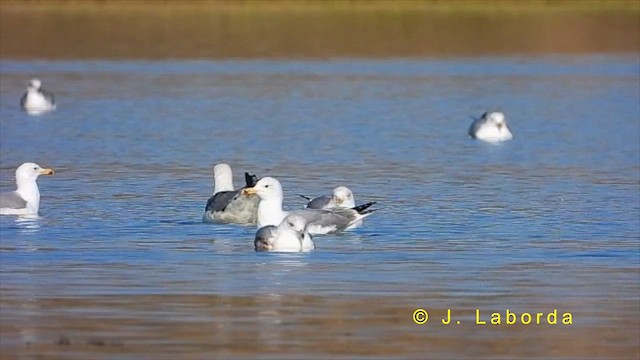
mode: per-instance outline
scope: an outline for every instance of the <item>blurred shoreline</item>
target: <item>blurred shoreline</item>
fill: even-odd
[[[446,1],[438,0],[416,1],[291,1],[205,1],[31,0],[3,0],[0,4],[0,59],[195,59],[266,58],[320,59],[329,58],[448,57],[605,53],[640,53],[640,1],[530,1],[498,0]]]
[[[141,9],[152,10],[184,8],[242,10],[276,10],[280,11],[295,10],[382,10],[418,10],[441,11],[547,11],[607,11],[611,10],[622,11],[640,11],[640,2],[631,0],[474,0],[323,0],[2,0],[0,7],[12,8],[52,10],[62,10],[79,9],[90,10],[112,8],[120,10]]]

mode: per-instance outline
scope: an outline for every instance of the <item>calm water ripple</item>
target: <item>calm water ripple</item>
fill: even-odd
[[[637,56],[600,56],[575,57],[316,61],[0,62],[0,190],[12,190],[14,167],[27,160],[56,169],[56,176],[39,179],[42,194],[41,217],[34,219],[0,218],[1,347],[10,358],[137,358],[246,358],[392,358],[421,357],[428,348],[434,358],[461,357],[638,358],[640,343],[640,68]],[[306,254],[266,254],[253,252],[254,228],[204,224],[199,220],[212,189],[212,163],[222,161],[232,164],[238,185],[243,171],[281,179],[287,208],[303,206],[296,194],[319,195],[342,183],[353,189],[357,202],[376,201],[381,209],[354,232],[316,238],[317,250]],[[573,312],[573,326],[479,327],[473,324],[476,308],[490,311]],[[466,134],[470,118],[492,108],[506,112],[515,140],[494,146],[470,140]],[[57,112],[31,118],[19,111],[18,101],[28,79],[37,75],[59,97]],[[412,324],[411,313],[418,306],[431,309],[437,322],[449,308],[460,313],[461,327]]]

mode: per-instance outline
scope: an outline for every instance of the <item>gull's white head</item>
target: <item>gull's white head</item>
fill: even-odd
[[[301,216],[295,214],[291,214],[284,218],[284,219],[278,227],[298,233],[303,234],[307,225],[307,220]]]
[[[485,118],[486,118],[488,122],[495,124],[498,128],[501,128],[506,125],[506,120],[504,114],[501,112],[493,112],[485,114]]]
[[[254,243],[255,249],[258,251],[262,250],[273,251],[288,252],[309,251],[315,248],[311,235],[306,231],[307,221],[304,217],[295,214],[291,214],[283,218],[278,225],[275,232],[272,226],[265,227],[258,230]]]
[[[24,163],[17,168],[15,174],[18,187],[22,184],[26,184],[30,182],[35,182],[39,175],[54,175],[54,169],[48,169],[40,167],[37,163],[28,162]]]
[[[39,90],[41,87],[41,82],[39,79],[35,78],[33,79],[31,79],[29,83],[28,89]]]
[[[220,163],[215,165],[213,170],[214,176],[214,193],[225,191],[233,191],[233,183],[232,172],[231,168],[228,164],[224,163]]]
[[[277,179],[270,177],[264,177],[258,181],[254,187],[250,188],[246,188],[243,190],[244,194],[250,195],[251,194],[257,194],[261,200],[265,201],[277,199],[282,201],[283,195],[282,187],[280,183]]]
[[[339,186],[333,189],[333,200],[337,206],[350,208],[355,206],[355,200],[352,191],[348,187],[344,186]]]

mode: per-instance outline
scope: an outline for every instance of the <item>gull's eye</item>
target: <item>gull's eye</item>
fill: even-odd
[[[265,188],[268,188],[269,187],[268,183],[266,186],[265,184]]]
[[[33,170],[38,170],[38,168],[36,167],[34,167]]]

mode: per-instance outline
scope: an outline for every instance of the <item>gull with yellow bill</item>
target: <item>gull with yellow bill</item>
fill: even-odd
[[[307,223],[306,229],[311,234],[324,234],[341,232],[350,226],[360,221],[373,213],[374,210],[368,208],[376,203],[372,202],[351,208],[343,208],[337,207],[329,210],[311,209],[306,209],[291,211],[285,211],[282,209],[283,201],[283,192],[281,184],[277,179],[270,177],[261,178],[253,187],[248,187],[243,190],[243,194],[257,194],[260,198],[257,214],[257,221],[258,229],[268,225],[277,226],[290,214],[295,214],[301,216]]]
[[[41,175],[53,175],[55,170],[40,167],[40,165],[30,162],[21,164],[17,169],[15,173],[17,190],[0,194],[0,215],[37,215],[39,211],[40,199],[40,192],[36,180]]]

